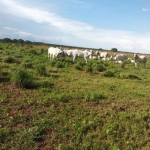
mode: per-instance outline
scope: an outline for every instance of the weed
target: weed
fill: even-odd
[[[99,101],[106,98],[107,97],[102,94],[93,92],[85,92],[84,95],[84,100],[87,102],[92,102],[99,103]]]
[[[10,132],[9,128],[5,127],[4,128],[0,128],[0,144],[5,142],[5,141],[10,133]]]
[[[36,68],[37,72],[41,77],[42,75],[45,76],[47,75],[46,68],[44,65],[38,65]]]

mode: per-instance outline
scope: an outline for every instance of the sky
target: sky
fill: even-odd
[[[42,42],[51,44],[55,44],[73,46],[91,48],[100,48],[110,50],[117,47],[118,51],[123,51],[137,53],[141,53],[150,54],[150,0],[83,0],[19,0],[0,0],[0,39],[6,38],[28,40],[36,42]]]

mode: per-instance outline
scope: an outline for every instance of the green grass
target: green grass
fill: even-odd
[[[105,62],[99,62],[96,60],[89,61],[86,65],[82,59],[77,59],[77,61],[74,65],[71,58],[67,58],[67,61],[57,60],[51,62],[47,58],[47,48],[45,47],[33,45],[29,47],[25,45],[21,47],[0,43],[0,50],[1,53],[0,58],[0,107],[0,149],[4,150],[7,149],[13,150],[20,149],[22,150],[29,149],[48,150],[46,149],[66,150],[75,149],[92,150],[149,150],[150,146],[150,76],[150,61],[148,60],[147,69],[143,68],[142,64],[139,65],[139,69],[135,69],[133,64],[128,62],[122,66],[119,64],[115,64],[111,61]],[[11,58],[15,58],[15,61],[5,61],[9,54],[11,54]],[[20,72],[15,72],[20,69]]]

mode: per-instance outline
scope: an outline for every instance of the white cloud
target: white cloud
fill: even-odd
[[[149,11],[150,10],[146,8],[142,8],[142,11],[145,12]]]
[[[133,32],[126,31],[112,30],[107,30],[96,28],[93,26],[84,22],[81,22],[64,18],[52,12],[51,12],[37,8],[31,7],[30,5],[26,6],[11,0],[6,0],[4,1],[0,1],[0,10],[8,14],[20,19],[34,21],[37,25],[38,26],[42,24],[43,26],[43,31],[44,35],[39,35],[38,30],[36,35],[27,31],[20,31],[20,29],[16,29],[9,27],[5,27],[3,28],[6,33],[6,29],[7,30],[7,34],[17,34],[21,37],[33,37],[36,39],[40,39],[40,40],[44,39],[47,41],[54,41],[58,44],[57,42],[61,42],[60,44],[72,45],[77,46],[83,46],[88,47],[110,49],[114,47],[118,48],[118,50],[123,51],[138,52],[142,51],[146,53],[150,53],[150,49],[149,51],[150,45],[150,35],[148,34],[143,34],[145,33],[138,35],[137,33]],[[49,33],[49,32],[52,27],[55,32],[56,33],[50,34]],[[76,1],[74,0],[74,2],[78,3],[81,1]],[[44,33],[45,30],[47,29],[47,33]]]
[[[12,34],[16,34],[20,36],[21,37],[25,37],[32,36],[34,35],[28,32],[22,31],[21,31],[17,29],[9,27],[3,27],[3,29],[7,32],[12,32]]]
[[[84,7],[88,8],[91,7],[91,4],[86,2],[86,3],[80,0],[71,0],[71,2],[78,5],[78,7],[83,7],[86,8]]]

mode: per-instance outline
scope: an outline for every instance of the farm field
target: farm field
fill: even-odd
[[[150,60],[148,57],[147,67],[143,68],[143,64],[139,64],[139,68],[135,69],[134,64],[128,61],[122,64],[115,64],[111,61],[88,60],[87,65],[82,58],[78,58],[75,64],[72,63],[72,58],[61,59],[52,61],[48,60],[47,53],[48,46],[43,44],[39,45],[33,44],[14,44],[1,42],[0,45],[0,150],[27,150],[31,149],[40,150],[122,150],[150,150]],[[133,53],[129,54],[132,58]]]

